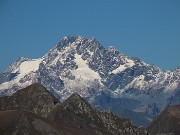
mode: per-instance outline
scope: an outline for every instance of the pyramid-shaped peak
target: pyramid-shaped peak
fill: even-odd
[[[32,84],[29,86],[16,92],[15,94],[14,92],[15,95],[19,93],[23,93],[21,92],[26,93],[26,92],[29,93],[36,93],[36,94],[40,92],[46,92],[50,94],[48,95],[52,95],[42,84],[38,83],[33,83],[35,84]]]
[[[59,101],[56,98],[56,97],[51,94],[45,87],[38,83],[35,83],[23,89],[19,90],[12,95],[13,96],[1,97],[0,100],[0,110],[14,110],[18,109],[30,111],[43,117],[47,117],[48,113],[54,108]]]
[[[77,93],[76,92],[74,93],[68,98],[63,102],[63,105],[66,109],[67,107],[71,110],[76,111],[81,111],[85,112],[91,110],[92,108],[90,104],[83,98]]]
[[[71,98],[82,99],[82,97],[76,92],[74,93],[70,96]]]
[[[75,102],[82,101],[86,102],[84,98],[83,98],[76,92],[74,93],[70,96],[70,97],[65,100],[65,102],[72,102],[77,101]]]

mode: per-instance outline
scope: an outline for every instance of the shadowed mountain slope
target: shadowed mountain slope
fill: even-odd
[[[11,111],[0,111],[0,135],[86,135],[80,131],[81,130],[69,128],[62,125],[38,116],[30,112],[25,111],[21,110],[15,110]]]
[[[148,131],[152,134],[154,135],[155,134],[160,134],[167,133],[165,134],[172,133],[175,135],[180,135],[180,105],[173,105],[175,106],[170,106],[168,107],[163,111],[162,112],[152,124],[148,127]]]
[[[119,117],[110,112],[102,112],[96,109],[93,109],[89,103],[79,95],[76,93],[72,94],[68,99],[61,103],[58,103],[56,98],[49,93],[41,84],[34,84],[26,88],[19,90],[10,97],[0,97],[0,109],[1,107],[0,116],[0,134],[3,135],[65,135],[147,135],[147,132],[144,128],[133,125],[131,121],[127,118]]]
[[[48,118],[58,123],[62,123],[62,122],[69,127],[82,129],[86,134],[87,135],[146,135],[147,131],[141,127],[138,127],[132,124],[132,123],[129,119],[121,117],[119,117],[110,112],[103,112],[96,109],[93,109],[89,103],[79,95],[76,93],[74,93],[66,100],[60,105],[56,107],[56,109],[51,113],[50,114]]]
[[[56,105],[58,102],[58,100],[44,87],[40,84],[36,83],[18,91],[11,96],[7,96],[3,97],[0,98],[0,110],[10,110],[21,109],[29,111],[34,113],[38,115],[43,117],[47,117],[48,113],[53,110]]]

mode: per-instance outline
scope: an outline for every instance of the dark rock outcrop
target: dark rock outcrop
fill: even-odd
[[[58,100],[44,87],[40,84],[36,83],[18,91],[11,96],[1,97],[0,100],[0,109],[1,111],[8,110],[12,110],[19,109],[29,111],[34,113],[40,116],[45,117],[52,111],[58,102]]]
[[[167,134],[180,135],[180,105],[173,105],[175,106],[170,106],[168,107],[163,111],[161,113],[153,122],[148,128],[148,130],[152,135],[159,134]]]
[[[60,134],[60,132],[44,120],[41,118],[40,118],[32,113],[25,111],[20,111],[15,110],[11,111],[0,111],[0,134],[3,135],[10,135],[14,134],[19,135],[17,134],[22,135],[28,134],[39,135],[44,134],[44,135],[52,132],[52,134],[56,135]]]
[[[148,134],[146,130],[141,127],[138,127],[132,124],[132,123],[129,119],[125,118],[119,117],[110,112],[102,112],[96,109],[93,109],[87,101],[81,97],[76,93],[74,93],[66,100],[60,105],[56,107],[56,109],[49,115],[49,119],[58,123],[64,123],[66,126],[74,128],[78,128],[85,132],[86,134],[87,135],[146,135]]]
[[[148,135],[147,131],[144,128],[133,125],[131,121],[127,118],[119,117],[110,112],[103,112],[93,108],[91,106],[86,100],[76,93],[72,94],[68,99],[61,103],[58,103],[57,99],[48,92],[42,85],[38,84],[34,84],[26,88],[18,91],[9,97],[0,97],[0,135],[62,135]]]

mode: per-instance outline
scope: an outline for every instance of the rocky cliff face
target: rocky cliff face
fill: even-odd
[[[7,96],[3,97],[0,98],[0,109],[1,111],[8,110],[18,110],[16,109],[26,110],[34,113],[40,116],[45,117],[54,109],[56,105],[59,101],[48,91],[40,84],[36,84],[38,83],[34,84],[33,84],[25,88],[18,91],[11,96]]]
[[[1,97],[0,100],[4,102],[0,102],[1,106],[0,117],[0,134],[3,135],[49,135],[147,135],[147,131],[144,128],[133,125],[131,121],[127,118],[119,117],[109,112],[102,112],[96,109],[93,109],[89,103],[79,95],[77,93],[73,94],[66,100],[62,103],[56,103],[56,101],[54,106],[55,99],[44,87],[39,84],[34,84],[24,89],[20,90],[15,93],[10,97]]]
[[[179,135],[180,133],[180,105],[173,105],[175,106],[170,106],[168,107],[163,111],[162,112],[152,123],[148,128],[148,131],[152,134],[170,134]]]
[[[148,64],[137,58],[127,56],[115,49],[114,47],[104,48],[95,38],[89,39],[79,36],[75,37],[65,37],[53,48],[45,55],[41,58],[37,59],[20,58],[11,65],[4,73],[0,74],[0,96],[10,95],[20,89],[38,82],[42,84],[54,95],[60,100],[63,101],[73,93],[76,92],[88,100],[91,104],[104,110],[109,110],[109,109],[117,114],[126,116],[132,118],[135,123],[142,125],[146,125],[151,121],[151,117],[158,115],[167,105],[170,105],[180,103],[179,95],[180,85],[180,72],[179,68],[173,71],[164,71],[154,65]]]
[[[136,126],[132,124],[132,123],[129,119],[121,117],[119,117],[110,112],[103,112],[96,109],[93,109],[88,102],[81,97],[76,93],[74,93],[66,100],[60,105],[49,115],[49,119],[50,119],[57,122],[62,122],[68,126],[72,127],[73,128],[78,128],[82,129],[85,133],[87,135],[146,135],[148,134],[146,130],[141,127]]]

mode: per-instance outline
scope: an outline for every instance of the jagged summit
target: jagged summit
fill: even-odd
[[[100,48],[98,47],[102,47],[100,43],[94,38],[92,38],[88,39],[82,36],[65,36],[56,46],[55,48],[57,48],[57,50],[61,51],[61,49],[62,49],[69,46],[73,47],[77,47],[78,48],[80,46],[88,47],[89,46],[96,47]]]
[[[88,40],[84,37],[79,35],[80,36],[66,36],[61,39],[61,41],[65,40],[68,41],[72,41],[73,42],[83,40]]]
[[[105,48],[94,38],[85,38],[81,36],[66,36],[53,48],[45,55],[41,58],[37,59],[23,59],[15,62],[4,72],[0,76],[0,96],[10,95],[20,89],[28,86],[34,83],[40,83],[45,86],[48,90],[60,100],[63,101],[69,97],[72,93],[76,92],[87,99],[92,104],[99,107],[103,105],[103,109],[110,109],[118,114],[122,114],[122,110],[128,110],[131,112],[124,114],[127,116],[136,114],[143,113],[146,120],[150,120],[152,116],[159,114],[166,106],[171,104],[180,103],[178,96],[180,87],[180,73],[177,69],[176,71],[162,70],[154,65],[148,64],[137,58],[126,56],[113,47]],[[124,105],[121,101],[126,101],[129,105]],[[104,97],[103,93],[107,94],[109,98]],[[116,109],[117,107],[122,109]],[[143,122],[137,123],[142,124]]]

